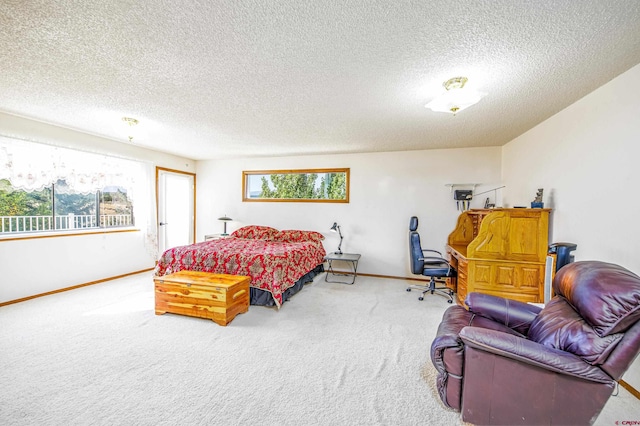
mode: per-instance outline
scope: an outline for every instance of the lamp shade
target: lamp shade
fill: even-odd
[[[444,93],[427,104],[425,106],[433,111],[438,112],[457,113],[479,102],[486,94],[484,93],[466,89],[454,89]]]

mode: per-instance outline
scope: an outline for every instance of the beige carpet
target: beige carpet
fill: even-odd
[[[210,321],[169,314],[156,316],[153,310],[153,287],[151,275],[147,273],[0,308],[0,418],[3,425],[187,425],[191,424],[226,425],[461,425],[459,414],[446,409],[436,396],[433,370],[427,353],[440,317],[448,305],[440,296],[429,296],[419,303],[416,292],[406,293],[405,282],[360,276],[354,286],[325,283],[321,275],[279,310],[252,306],[225,328]],[[611,400],[597,424],[640,419],[637,400],[621,389],[621,395]]]

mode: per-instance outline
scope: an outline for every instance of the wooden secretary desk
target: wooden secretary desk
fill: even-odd
[[[545,264],[548,247],[548,228],[550,209],[500,208],[502,209],[474,209],[464,212],[459,216],[456,227],[448,238],[447,252],[451,262],[457,271],[457,278],[450,279],[449,286],[456,289],[458,300],[463,305],[467,292],[481,292],[526,302],[543,302]]]

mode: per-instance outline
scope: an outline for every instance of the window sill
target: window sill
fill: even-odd
[[[0,242],[9,241],[46,238],[63,237],[102,234],[106,234],[128,232],[140,232],[140,229],[133,227],[121,227],[117,228],[97,228],[84,230],[64,231],[51,231],[45,232],[23,233],[0,234]]]

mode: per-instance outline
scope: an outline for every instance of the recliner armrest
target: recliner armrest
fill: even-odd
[[[468,307],[470,312],[492,320],[504,325],[526,336],[531,324],[541,310],[540,307],[522,302],[482,293],[472,292],[467,295],[465,302]]]
[[[541,368],[595,382],[611,384],[614,380],[600,369],[589,364],[576,355],[549,347],[520,337],[499,331],[473,327],[464,327],[459,334],[465,345],[483,351]]]

